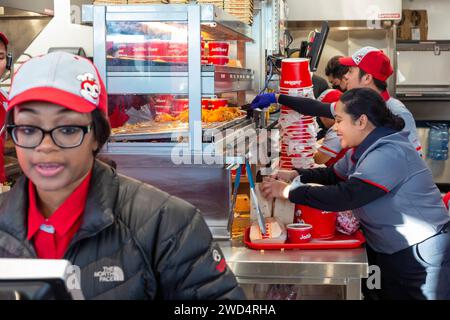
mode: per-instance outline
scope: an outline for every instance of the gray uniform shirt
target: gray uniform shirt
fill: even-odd
[[[334,166],[335,173],[344,179],[354,177],[376,186],[386,191],[385,195],[370,203],[352,211],[363,227],[368,244],[377,252],[392,254],[424,240],[436,234],[450,219],[442,200],[440,192],[433,181],[431,172],[408,139],[409,132],[403,131],[380,138],[363,153],[355,164],[351,159],[354,149],[349,150]]]
[[[339,136],[337,134],[335,130],[332,127],[328,129],[323,141],[322,145],[319,147],[319,151],[333,158],[335,158],[339,153],[342,149]]]

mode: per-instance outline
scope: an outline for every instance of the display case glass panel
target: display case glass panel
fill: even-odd
[[[188,57],[188,34],[187,22],[133,21],[108,21],[106,27],[106,47],[107,71],[111,72],[130,71],[187,71]]]
[[[184,95],[160,94],[153,94],[151,95],[109,95],[109,117],[112,129],[112,139],[117,140],[137,140],[160,141],[186,141],[188,137],[189,113],[189,101],[188,96]],[[246,113],[231,105],[227,99],[223,98],[207,97],[202,97],[202,129],[221,129],[246,118]]]

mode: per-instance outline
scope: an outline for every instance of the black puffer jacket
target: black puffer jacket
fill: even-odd
[[[81,289],[86,299],[241,299],[245,297],[233,274],[226,265],[221,250],[213,244],[211,234],[203,218],[197,209],[188,203],[141,182],[116,174],[112,168],[96,161],[93,171],[89,193],[81,227],[73,239],[64,258],[81,268]],[[0,197],[0,257],[9,257],[36,258],[36,254],[32,243],[27,240],[27,212],[28,204],[27,179],[22,177],[16,183],[13,189]]]

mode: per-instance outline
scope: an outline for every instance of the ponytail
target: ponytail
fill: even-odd
[[[385,102],[377,92],[369,88],[356,88],[346,92],[341,96],[340,101],[346,106],[346,113],[350,115],[353,120],[357,120],[361,115],[365,114],[370,122],[376,127],[384,127],[400,131],[404,128],[405,124],[404,120],[400,117],[393,114],[387,107]]]
[[[401,131],[405,127],[405,123],[403,119],[400,117],[396,115],[392,114],[393,113],[389,110],[388,110],[391,115],[392,116],[388,117],[383,125],[383,127],[385,127],[393,129],[397,131]]]

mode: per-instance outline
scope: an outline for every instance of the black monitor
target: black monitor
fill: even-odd
[[[307,51],[306,57],[310,59],[310,70],[314,73],[317,69],[321,56],[329,31],[329,26],[327,21],[323,21],[320,32],[315,32],[314,38]]]
[[[71,265],[69,261],[65,260],[35,259],[0,259],[0,300],[62,300],[83,299],[80,284],[79,269]]]

